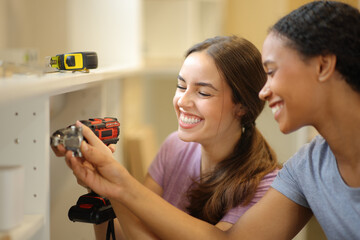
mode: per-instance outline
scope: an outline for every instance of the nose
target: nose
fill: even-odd
[[[266,82],[266,83],[260,91],[259,94],[259,98],[265,101],[268,100],[269,96],[270,98],[271,92],[269,81]]]
[[[179,94],[178,98],[177,103],[180,108],[184,108],[185,109],[190,107],[193,106],[193,100],[191,96],[191,94],[187,89],[185,92],[179,93]]]

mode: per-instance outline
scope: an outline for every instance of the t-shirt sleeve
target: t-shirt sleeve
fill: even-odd
[[[261,181],[259,185],[253,198],[248,205],[244,206],[239,206],[232,209],[219,221],[221,222],[227,222],[233,224],[235,224],[240,217],[263,197],[270,187],[276,176],[278,172],[278,170],[274,170],[274,171],[266,175],[265,176]]]
[[[283,167],[279,172],[276,178],[271,186],[278,191],[294,202],[305,207],[309,208],[309,205],[299,183],[300,179],[305,177],[304,173],[308,167],[306,165],[307,161],[306,160],[306,148],[303,148],[286,162]]]

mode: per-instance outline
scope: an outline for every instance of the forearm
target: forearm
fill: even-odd
[[[151,240],[158,239],[155,234],[152,233],[135,215],[131,213],[131,211],[124,206],[122,205],[118,202],[114,201],[112,205],[115,211],[122,230],[124,239],[133,240]]]
[[[145,224],[158,236],[162,239],[226,239],[226,233],[212,225],[192,217],[184,212],[176,208],[138,182],[128,174],[122,176],[126,178],[122,187],[119,187],[115,197],[112,202],[118,201],[125,206]]]
[[[94,223],[94,229],[96,240],[105,240],[106,238],[106,234],[108,222],[104,222],[104,223],[96,225]]]

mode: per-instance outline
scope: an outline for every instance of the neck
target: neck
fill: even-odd
[[[320,113],[321,115],[320,120],[314,125],[320,134],[325,138],[333,152],[338,162],[346,162],[349,164],[360,164],[360,130],[359,126],[360,122],[360,94],[356,93],[353,91],[348,91],[345,97],[338,92],[336,99],[330,99],[328,105],[331,107],[327,107]]]
[[[204,174],[208,172],[213,171],[217,164],[222,161],[227,157],[233,152],[234,148],[241,136],[241,131],[238,136],[230,140],[226,141],[217,141],[213,144],[202,144],[201,153],[202,153],[201,162],[201,174]]]
[[[321,116],[318,121],[314,126],[326,140],[335,156],[340,173],[346,183],[350,186],[360,186],[360,160],[360,130],[359,126],[360,122],[360,94],[349,88],[343,87],[338,87],[336,91],[332,93],[331,97],[327,101],[327,105],[321,112]],[[342,80],[343,84],[347,84]]]

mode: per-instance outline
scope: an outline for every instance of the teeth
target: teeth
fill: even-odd
[[[186,124],[195,124],[201,121],[199,120],[201,119],[194,117],[190,117],[182,115],[181,114],[180,119],[181,121]]]
[[[278,110],[282,109],[283,106],[279,104],[276,105],[271,108],[273,114],[275,114]]]

